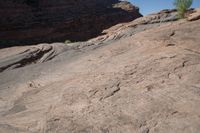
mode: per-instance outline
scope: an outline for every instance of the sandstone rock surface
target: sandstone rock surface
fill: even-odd
[[[1,15],[0,24],[0,47],[7,47],[13,45],[33,44],[45,42],[56,42],[54,41],[63,42],[66,40],[77,41],[85,40],[89,39],[98,35],[105,29],[118,23],[123,22],[127,22],[139,17],[141,17],[141,15],[138,8],[125,1],[111,0],[8,0],[4,1],[0,1],[0,17]]]
[[[189,21],[192,21],[200,19],[200,8],[199,8],[195,10],[195,13],[191,14],[188,18]]]
[[[185,20],[173,21],[171,12],[163,12],[160,14],[155,14],[127,23],[120,24],[104,31],[104,35],[98,37],[85,42],[81,42],[65,44],[43,44],[31,46],[7,48],[0,50],[0,67],[2,71],[0,74],[0,133],[106,133],[199,133],[200,129],[200,43],[200,20],[189,22]],[[15,64],[21,64],[21,59],[29,59],[29,63],[15,67]],[[2,66],[10,66],[2,70]],[[161,22],[165,18],[165,23]]]

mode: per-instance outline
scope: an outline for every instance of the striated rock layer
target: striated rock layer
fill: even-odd
[[[100,34],[102,30],[118,23],[122,22],[126,22],[132,20],[141,16],[138,8],[132,5],[128,2],[115,0],[9,0],[5,1],[0,1],[0,39],[1,47],[9,46],[14,45],[31,44],[44,42],[65,41],[65,40],[78,41],[86,40],[94,37]]]
[[[104,35],[98,37],[85,42],[70,43],[68,44],[61,43],[43,44],[28,46],[20,46],[0,49],[0,133],[199,133],[200,129],[200,43],[200,20],[190,21],[189,22],[185,19],[174,21],[176,12],[166,10],[157,14],[153,14],[133,21],[128,23],[119,24],[104,31]],[[190,15],[196,16],[197,12]]]

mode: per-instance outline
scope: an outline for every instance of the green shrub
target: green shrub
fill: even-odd
[[[65,42],[65,44],[72,43],[70,40],[65,40],[64,44]]]
[[[175,0],[174,5],[175,5],[178,12],[178,17],[180,18],[184,18],[185,16],[185,14],[188,8],[190,8],[190,7],[192,4],[193,0]]]

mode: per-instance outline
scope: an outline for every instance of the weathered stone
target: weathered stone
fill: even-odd
[[[0,1],[0,17],[1,15],[0,24],[0,47],[15,45],[32,44],[44,42],[48,42],[63,41],[68,40],[75,41],[86,40],[94,37],[101,34],[102,30],[118,23],[130,21],[141,16],[138,8],[125,1],[121,2],[117,0],[30,0],[7,0],[5,1]]]
[[[191,133],[199,133],[200,129],[200,44],[200,20],[190,22],[182,20],[168,22],[150,23],[143,23],[144,21],[148,22],[159,18],[155,14],[129,23],[120,24],[110,28],[105,33],[106,38],[102,39],[104,36],[84,42],[79,42],[67,44],[58,44],[58,43],[6,48],[0,49],[0,66],[11,64],[9,68],[0,73],[0,133]],[[20,64],[24,57],[30,63],[23,66],[16,67],[12,65],[14,63]],[[38,57],[38,52],[43,54]],[[33,54],[36,59],[32,58]]]
[[[194,13],[190,14],[187,19],[189,21],[194,21],[200,19],[200,8],[199,8],[197,9],[196,9]]]

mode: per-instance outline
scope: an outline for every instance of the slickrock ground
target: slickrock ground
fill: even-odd
[[[140,18],[132,22],[117,25],[105,31],[105,35],[92,39],[87,42],[79,42],[72,44],[43,44],[31,46],[0,49],[0,133],[199,133],[200,129],[200,26],[200,20],[192,21],[183,20],[173,21],[175,12],[164,11],[159,14],[154,14],[144,18]]]

